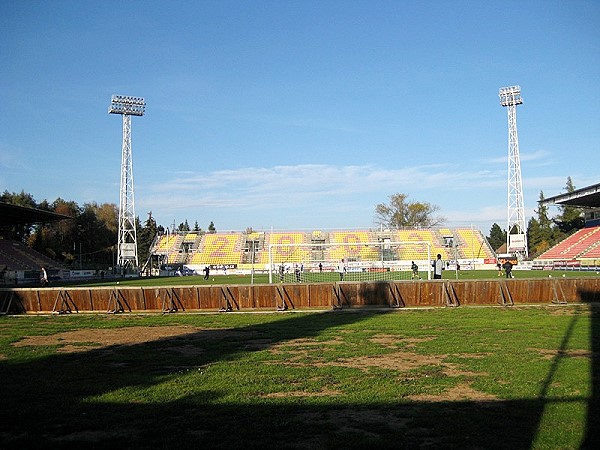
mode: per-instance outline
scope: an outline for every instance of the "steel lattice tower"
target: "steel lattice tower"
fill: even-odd
[[[145,111],[145,102],[143,98],[127,96],[112,95],[109,113],[123,115],[123,134],[121,167],[119,212],[118,221],[118,256],[117,265],[124,273],[127,268],[135,269],[139,268],[137,246],[137,235],[135,221],[133,170],[131,146],[131,115],[143,116]]]
[[[528,257],[528,251],[525,220],[525,214],[520,161],[516,116],[516,107],[523,103],[520,86],[512,86],[508,87],[500,88],[499,93],[500,102],[503,107],[507,107],[508,117],[508,210],[507,233],[507,253],[515,253],[526,258]]]

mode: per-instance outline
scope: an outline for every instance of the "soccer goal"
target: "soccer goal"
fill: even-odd
[[[406,280],[431,279],[431,243],[427,241],[395,241],[385,240],[376,242],[314,243],[299,243],[269,244],[268,251],[269,283],[284,282],[289,283],[306,282]]]

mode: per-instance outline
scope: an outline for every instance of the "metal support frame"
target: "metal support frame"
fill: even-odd
[[[281,300],[281,305],[277,304],[277,311],[286,311],[288,308],[286,300],[286,297],[290,297],[289,296],[285,289],[285,286],[279,285],[277,287],[277,291]]]
[[[388,286],[390,291],[391,297],[390,307],[393,308],[402,308],[406,306],[406,305],[398,288],[396,284],[394,283],[387,283]]]
[[[10,310],[14,299],[17,301],[20,306],[22,311],[26,311],[19,297],[15,295],[13,291],[8,292],[4,292],[4,295],[2,295],[2,301],[0,304],[0,315],[5,315],[10,314]]]
[[[116,314],[125,312],[125,305],[130,313],[132,311],[125,298],[121,293],[118,288],[114,288],[111,292],[110,297],[108,303],[107,313],[111,313]],[[115,309],[110,309],[114,301]]]
[[[220,288],[222,294],[223,304],[219,311],[222,312],[230,312],[234,309],[235,300],[228,286]],[[238,308],[235,308],[239,310],[239,306],[235,305]],[[233,305],[232,303],[233,300]]]
[[[563,305],[568,303],[565,295],[561,285],[558,280],[554,280],[552,284],[553,291],[554,297],[552,303],[559,304],[563,304]]]
[[[339,309],[343,309],[343,301],[342,297],[344,296],[340,283],[335,282],[332,286],[333,290],[334,300],[332,307],[332,309],[336,310]]]
[[[456,307],[460,306],[459,300],[455,290],[450,282],[444,281],[442,284],[442,294],[444,301],[445,305],[449,307]]]
[[[79,311],[72,298],[67,290],[60,289],[57,294],[57,296],[53,306],[52,312],[59,314],[68,314],[72,313],[72,306],[78,314]],[[60,299],[60,306],[56,309],[59,304]]]
[[[510,291],[506,282],[506,280],[500,280],[499,284],[500,292],[500,304],[504,306],[513,306],[514,304]]]
[[[131,149],[131,115],[142,116],[145,111],[145,102],[143,98],[117,95],[113,95],[111,99],[110,114],[121,114],[123,118],[123,131],[120,188],[118,244],[118,252],[117,265],[123,271],[129,268],[135,270],[139,267],[137,244],[137,236],[135,220],[135,211],[132,154]]]
[[[186,311],[180,299],[177,295],[174,289],[170,288],[166,288],[164,290],[165,296],[160,296],[160,288],[158,295],[161,299],[161,307],[163,313],[175,313],[179,311],[180,307],[182,311]]]
[[[501,106],[507,107],[508,117],[508,208],[507,231],[507,252],[520,254],[526,258],[528,257],[528,249],[526,233],[526,226],[521,171],[520,157],[516,115],[516,107],[523,103],[521,95],[520,86],[511,86],[499,89],[499,94]],[[519,241],[519,248],[511,244],[510,234],[516,234],[521,235]],[[516,233],[510,232],[516,228]]]

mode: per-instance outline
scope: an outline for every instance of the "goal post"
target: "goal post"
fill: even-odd
[[[268,261],[269,283],[278,282],[316,282],[406,280],[431,279],[431,252],[431,241],[398,241],[384,240],[371,242],[312,243],[290,243],[268,244]]]

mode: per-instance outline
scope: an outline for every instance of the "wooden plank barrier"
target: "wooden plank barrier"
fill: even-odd
[[[515,279],[481,280],[466,281],[456,280],[358,282],[269,284],[249,285],[228,285],[153,287],[90,287],[0,288],[0,312],[4,314],[84,312],[112,313],[127,312],[168,312],[269,310],[278,311],[301,309],[339,309],[376,307],[391,308],[414,307],[455,307],[472,305],[555,304],[590,302],[600,302],[600,277],[581,278]]]

